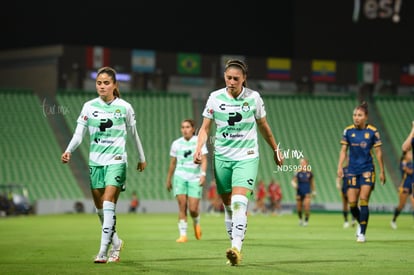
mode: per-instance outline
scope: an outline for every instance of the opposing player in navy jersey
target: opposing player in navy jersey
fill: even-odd
[[[402,179],[399,186],[399,205],[395,208],[392,220],[390,224],[393,229],[397,229],[396,221],[399,215],[403,209],[406,203],[408,196],[413,193],[412,187],[414,183],[413,165],[412,156],[411,152],[405,151],[402,154],[400,161],[400,168],[402,176]],[[410,195],[411,203],[414,209],[414,197]]]
[[[403,141],[402,147],[402,151],[405,152],[411,152],[412,158],[413,160],[414,158],[413,152],[414,144],[414,121],[412,121],[412,128],[409,134],[404,142]]]
[[[349,175],[348,174],[348,165],[346,162],[346,164],[343,168],[343,178],[337,178],[336,182],[336,186],[340,192],[340,194],[342,202],[342,212],[344,220],[343,228],[348,228],[350,225],[348,217],[349,215],[349,203],[347,194],[348,186]],[[355,218],[351,215],[352,216],[351,221],[351,225],[354,226],[356,221],[355,222]]]
[[[371,193],[374,189],[376,175],[374,161],[371,151],[374,150],[379,167],[379,175],[381,184],[385,184],[386,179],[385,174],[381,147],[382,143],[379,132],[376,127],[367,123],[368,117],[368,104],[363,102],[355,108],[353,112],[353,124],[344,129],[341,141],[341,147],[337,169],[337,176],[343,179],[343,167],[344,161],[348,158],[349,161],[348,166],[349,179],[347,192],[350,208],[352,214],[358,222],[357,235],[357,242],[362,243],[366,241],[365,235],[367,228],[369,216],[369,208],[368,206]]]
[[[315,196],[316,194],[313,171],[312,173],[311,168],[307,159],[301,158],[299,168],[295,173],[294,177],[293,177],[291,182],[292,186],[296,189],[296,208],[299,219],[299,226],[307,226],[309,221],[310,214],[311,200],[312,196]]]

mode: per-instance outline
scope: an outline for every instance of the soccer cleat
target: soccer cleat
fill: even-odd
[[[362,243],[366,242],[365,235],[363,234],[359,234],[357,238],[357,242]]]
[[[349,222],[344,222],[343,227],[344,228],[349,228],[350,224],[349,226]]]
[[[200,240],[202,235],[201,227],[198,223],[197,225],[194,225],[194,229],[195,237],[197,240]]]
[[[119,246],[116,247],[112,246],[112,248],[109,252],[109,255],[108,262],[119,262],[120,260],[120,252],[122,251],[124,244],[125,243],[121,240],[119,240],[120,242]]]
[[[95,258],[94,261],[94,263],[107,263],[107,256],[98,254]]]
[[[395,221],[391,221],[390,224],[392,229],[395,229],[393,230],[397,229],[397,225]]]
[[[298,222],[299,226],[303,226],[303,221],[301,220],[299,220],[299,224]]]
[[[303,225],[304,227],[308,226],[308,221],[304,221]]]
[[[175,241],[178,243],[184,243],[188,241],[187,236],[181,236]]]
[[[229,249],[226,252],[226,256],[231,265],[234,266],[239,264],[241,260],[241,255],[238,249],[234,247]]]

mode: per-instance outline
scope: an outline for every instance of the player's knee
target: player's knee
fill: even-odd
[[[232,202],[231,207],[232,205],[232,210],[233,212],[237,212],[240,211],[245,212],[247,209],[248,200],[247,197],[240,195],[236,195],[232,196]]]
[[[354,208],[357,207],[357,202],[349,202],[349,204],[350,208]]]

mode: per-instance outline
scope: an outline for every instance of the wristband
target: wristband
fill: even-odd
[[[202,171],[201,174],[201,176],[206,176],[206,172]]]

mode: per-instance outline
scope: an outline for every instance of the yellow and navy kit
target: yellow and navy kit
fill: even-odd
[[[365,128],[361,129],[354,126],[356,125],[351,125],[345,128],[341,141],[341,144],[348,146],[349,150],[349,158],[348,173],[352,175],[358,175],[364,173],[362,172],[374,171],[374,164],[371,151],[373,147],[381,146],[382,142],[377,128],[371,125],[367,124]]]

